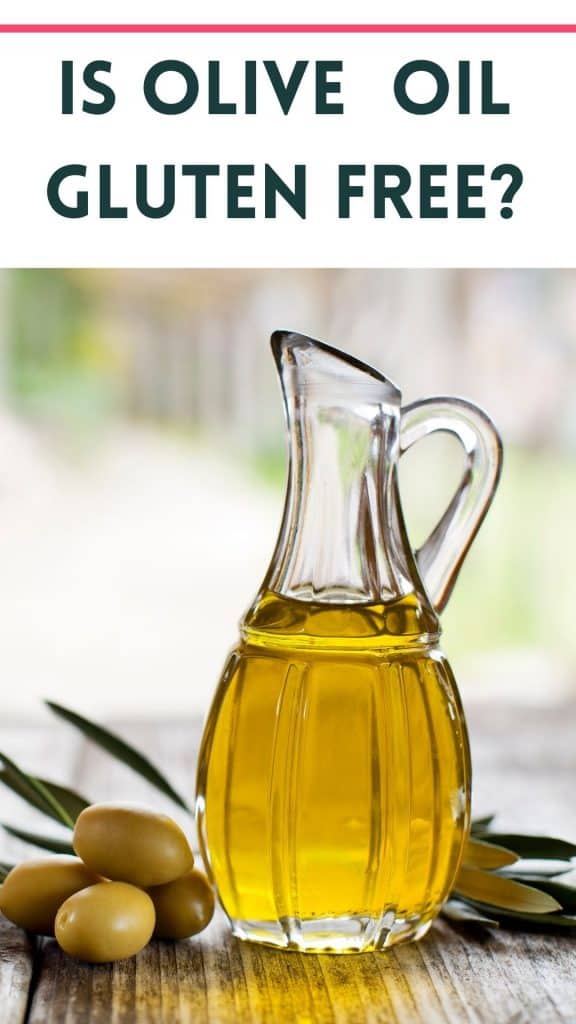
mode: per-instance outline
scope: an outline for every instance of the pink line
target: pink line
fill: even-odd
[[[576,24],[0,24],[0,33],[9,34],[94,34],[231,34],[235,33],[248,34],[436,34],[571,34],[576,33]]]

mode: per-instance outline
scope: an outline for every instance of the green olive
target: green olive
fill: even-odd
[[[204,929],[211,920],[214,910],[214,894],[205,876],[197,870],[193,870],[182,877],[164,885],[153,887],[148,890],[156,911],[156,927],[154,933],[155,937],[165,939],[182,939],[196,934]]]
[[[61,904],[76,892],[101,881],[100,877],[74,856],[60,855],[38,858],[21,863],[10,871],[0,889],[0,909],[7,918],[22,928],[41,934],[53,935],[56,914]]]
[[[55,933],[57,942],[67,954],[92,963],[102,963],[124,959],[135,955],[150,941],[155,925],[155,913],[152,901],[145,891],[123,882],[102,882],[74,894],[62,904],[56,916]]]
[[[172,819],[138,804],[122,803],[100,803],[88,807],[82,811],[77,820],[73,837],[74,850],[88,866],[107,878],[131,883],[145,888],[169,882],[190,870],[195,862],[186,835]]]

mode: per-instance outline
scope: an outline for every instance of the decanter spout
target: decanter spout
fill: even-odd
[[[393,383],[376,369],[352,356],[326,344],[299,333],[279,330],[272,334],[271,346],[282,384],[285,400],[296,393],[306,400],[332,403],[336,401],[360,405],[364,402],[400,405],[401,393]]]

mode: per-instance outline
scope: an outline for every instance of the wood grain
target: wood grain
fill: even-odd
[[[7,922],[0,915],[0,1024],[20,1024],[26,1020],[28,997],[32,981],[33,963],[33,952],[30,939],[23,932]]]
[[[476,934],[456,930],[440,920],[421,943],[399,947],[386,953],[344,957],[314,956],[279,952],[234,940],[221,913],[202,936],[182,943],[153,943],[131,962],[94,967],[74,962],[62,954],[53,940],[42,940],[34,950],[23,933],[5,923],[0,931],[0,1024],[197,1024],[217,1024],[297,1022],[304,1024],[467,1024],[547,1024],[576,1021],[576,938],[509,931]],[[498,809],[506,828],[543,829],[576,839],[576,803],[573,798],[576,763],[576,708],[512,709],[478,707],[470,715],[478,813]],[[167,809],[190,830],[190,820],[122,766],[88,744],[80,743],[66,726],[52,723],[49,728],[0,730],[0,746],[34,769],[51,761],[50,776],[72,783],[93,798],[141,798]],[[199,729],[183,723],[154,725],[119,724],[118,729],[136,744],[146,748],[183,793],[191,795]],[[41,824],[12,801],[9,816],[20,824]],[[10,855],[19,857],[25,848],[12,841]]]

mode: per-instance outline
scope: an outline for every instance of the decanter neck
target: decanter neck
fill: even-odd
[[[303,336],[278,332],[272,342],[282,386],[289,433],[289,476],[284,516],[276,550],[265,584],[271,590],[297,600],[345,603],[394,601],[418,589],[413,555],[407,540],[398,497],[396,470],[399,454],[400,394],[391,382],[361,362]]]

